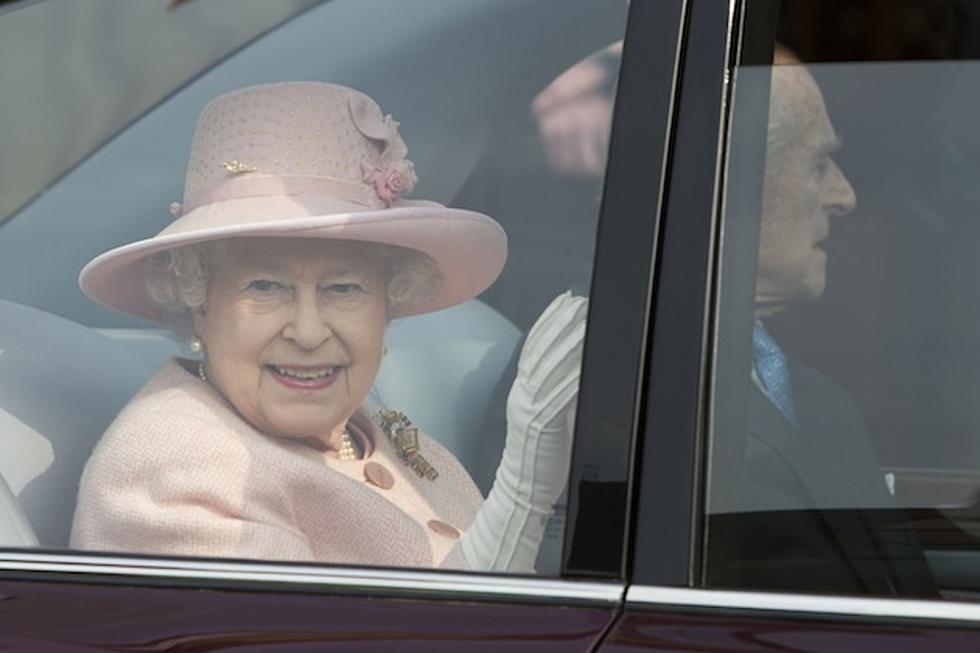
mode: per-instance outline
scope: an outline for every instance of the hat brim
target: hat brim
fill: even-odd
[[[429,255],[441,276],[439,286],[428,291],[422,299],[390,317],[397,317],[434,311],[454,305],[478,295],[491,285],[503,268],[507,254],[507,235],[497,222],[484,214],[422,201],[401,201],[389,208],[369,209],[357,204],[322,195],[241,198],[202,206],[182,216],[154,237],[121,246],[100,255],[87,264],[80,273],[79,282],[84,293],[97,302],[123,312],[157,321],[165,320],[166,316],[147,296],[144,280],[144,260],[153,254],[191,244],[245,237],[316,238],[370,242],[404,247]]]

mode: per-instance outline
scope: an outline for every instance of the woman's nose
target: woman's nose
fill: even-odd
[[[283,331],[283,336],[294,342],[303,349],[316,349],[332,336],[332,332],[329,326],[325,315],[318,301],[317,291],[313,290],[312,292],[299,290],[293,300],[293,305],[290,318]]]

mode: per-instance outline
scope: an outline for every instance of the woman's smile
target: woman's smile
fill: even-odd
[[[309,392],[323,390],[333,385],[343,371],[344,367],[339,365],[329,366],[291,366],[267,365],[266,368],[279,383],[289,389]]]

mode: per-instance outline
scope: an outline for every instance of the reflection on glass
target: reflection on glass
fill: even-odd
[[[732,412],[718,412],[715,423],[706,580],[711,585],[835,592],[932,596],[936,591],[918,539],[903,523],[895,496],[900,479],[880,465],[861,410],[845,387],[825,371],[827,359],[805,357],[799,344],[803,338],[828,351],[839,344],[809,324],[787,329],[793,313],[822,306],[829,291],[828,266],[835,265],[830,244],[841,240],[858,204],[853,185],[835,160],[855,146],[849,137],[846,151],[832,122],[815,67],[804,66],[787,50],[778,46],[771,69],[740,69],[743,88],[763,88],[761,80],[769,79],[768,117],[757,231],[757,260],[751,315],[742,316],[731,310],[721,316],[719,347],[744,349],[746,400],[742,421]],[[750,229],[753,221],[743,216],[725,216],[733,228]],[[879,238],[864,254],[865,266],[885,241]],[[727,251],[731,261],[752,260],[751,253]],[[748,299],[746,291],[732,286],[723,291]],[[735,185],[747,171],[733,171]],[[846,322],[861,314],[837,315]],[[751,341],[733,341],[738,332]],[[739,325],[744,319],[752,319],[749,329]]]

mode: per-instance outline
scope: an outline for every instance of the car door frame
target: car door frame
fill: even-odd
[[[676,118],[658,263],[643,436],[639,445],[634,536],[628,562],[632,571],[624,614],[609,636],[603,650],[682,650],[728,641],[742,645],[757,634],[772,631],[834,631],[836,646],[848,640],[860,645],[873,645],[875,636],[902,631],[939,642],[980,622],[980,605],[965,602],[807,595],[791,593],[705,589],[702,584],[709,446],[708,435],[712,410],[731,410],[736,398],[710,397],[717,370],[726,367],[717,358],[728,354],[714,349],[721,275],[733,274],[720,253],[723,211],[727,209],[726,176],[731,149],[747,150],[730,128],[735,76],[737,65],[770,63],[779,2],[744,0],[689,0]],[[761,196],[761,178],[755,196]]]

